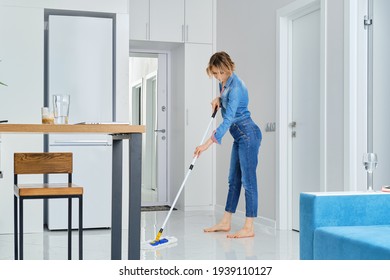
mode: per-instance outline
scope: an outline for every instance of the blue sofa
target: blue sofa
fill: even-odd
[[[335,192],[331,193],[300,193],[300,259],[305,260],[313,259],[318,260],[377,260],[381,259],[390,260],[390,194],[378,192],[362,192],[358,193],[348,192]]]

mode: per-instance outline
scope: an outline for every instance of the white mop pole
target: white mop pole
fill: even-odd
[[[185,177],[177,194],[169,211],[167,216],[164,221],[164,222],[161,228],[157,234],[156,239],[153,241],[159,241],[160,238],[168,220],[181,193],[190,174],[193,168],[198,157],[196,156],[195,156],[192,161],[190,166]],[[219,108],[216,108],[212,115],[206,131],[205,132],[200,143],[201,146],[204,142],[208,134],[210,128],[217,112]]]

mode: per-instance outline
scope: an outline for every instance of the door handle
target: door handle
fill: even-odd
[[[158,132],[164,133],[167,131],[164,129],[158,129],[153,131]]]
[[[111,146],[111,144],[109,141],[95,140],[75,140],[73,141],[54,141],[54,142],[49,144],[49,146]]]

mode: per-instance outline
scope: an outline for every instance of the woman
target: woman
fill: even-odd
[[[245,223],[242,229],[233,234],[226,235],[229,238],[242,238],[254,236],[254,218],[257,217],[258,205],[258,198],[256,170],[258,161],[258,154],[262,137],[261,131],[251,118],[248,108],[248,92],[246,87],[239,77],[234,73],[235,67],[234,63],[226,52],[218,52],[211,56],[206,72],[210,76],[215,78],[219,81],[220,97],[215,98],[212,102],[212,109],[221,108],[223,120],[210,138],[203,144],[196,148],[194,155],[199,157],[202,152],[206,150],[214,143],[221,144],[222,138],[228,130],[234,139],[232,150],[228,183],[229,187],[224,214],[220,222],[209,228],[204,229],[205,232],[219,232],[217,231],[229,232],[231,228],[231,223],[232,215],[236,210],[242,185],[245,190],[246,216]]]

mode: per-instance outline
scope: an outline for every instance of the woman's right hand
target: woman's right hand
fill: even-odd
[[[197,147],[196,148],[194,152],[194,157],[199,157],[201,153],[209,148],[213,143],[212,139],[210,137],[205,143]]]
[[[212,108],[212,112],[214,112],[214,111],[219,109],[220,105],[220,99],[221,98],[217,97],[211,102]]]

